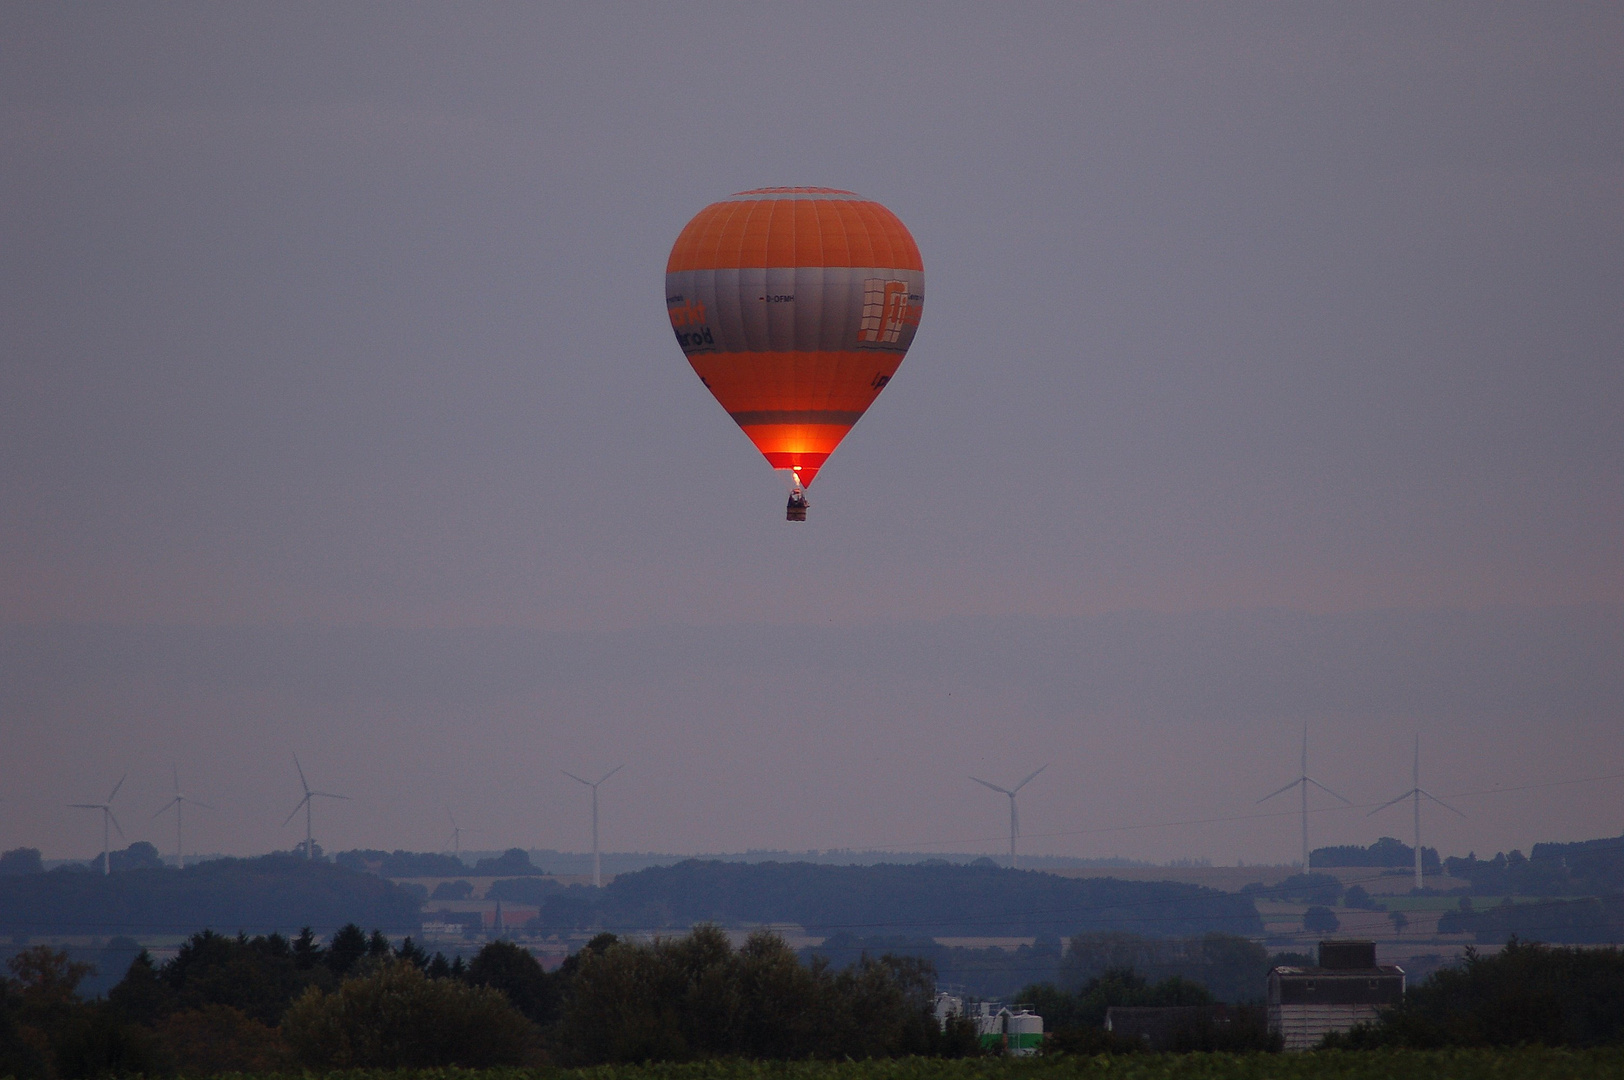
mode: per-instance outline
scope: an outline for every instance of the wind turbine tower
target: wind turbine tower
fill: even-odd
[[[1008,797],[1010,814],[1010,866],[1013,870],[1017,865],[1017,838],[1019,834],[1019,827],[1016,794],[1019,790],[1047,768],[1046,764],[1026,777],[1011,789],[1007,789],[978,778],[970,777],[973,781]]]
[[[1258,800],[1259,804],[1291,790],[1300,787],[1302,864],[1303,873],[1309,873],[1310,850],[1308,828],[1308,795],[1310,786],[1320,789],[1348,805],[1352,805],[1350,801],[1309,776],[1307,768],[1308,754],[1308,729],[1305,723],[1303,731],[1300,774],[1298,778]]]
[[[598,787],[624,766],[618,765],[606,773],[596,782],[588,781],[565,770],[560,770],[567,776],[589,787],[592,792],[592,835],[593,883],[594,887],[601,887],[601,869],[598,832]]]
[[[1417,733],[1412,768],[1412,789],[1398,796],[1370,812],[1370,816],[1406,799],[1413,799],[1414,843],[1414,863],[1415,889],[1423,888],[1423,862],[1421,838],[1421,800],[1422,796],[1463,817],[1462,812],[1419,787],[1419,737]]]
[[[178,772],[172,768],[175,794],[173,799],[162,807],[153,816],[154,820],[173,807],[176,817],[176,869],[184,869],[182,837],[182,818],[183,806],[188,803],[195,806],[210,809],[215,809],[208,804],[185,797],[180,790],[178,782]]]
[[[454,856],[460,861],[460,839],[463,832],[480,832],[480,829],[470,829],[459,826],[449,806],[446,806],[447,813],[453,827],[450,838],[452,843]]]
[[[104,803],[98,804],[68,804],[74,808],[81,808],[98,810],[102,813],[104,838],[103,843],[102,858],[104,875],[110,874],[110,847],[109,824],[124,840],[124,836],[110,805],[127,778],[125,773],[114,787]]]
[[[307,860],[312,860],[314,847],[313,839],[312,810],[314,799],[320,797],[346,800],[350,797],[310,789],[296,754],[294,759],[304,793],[303,797],[283,823],[284,827],[303,809],[306,815],[307,830],[305,845]]]

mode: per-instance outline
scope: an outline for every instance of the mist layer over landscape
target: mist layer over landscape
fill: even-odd
[[[1551,783],[1607,775],[1620,750],[1614,711],[1624,689],[1624,611],[1603,607],[1313,616],[1286,612],[954,620],[832,629],[806,627],[698,628],[587,634],[510,630],[12,628],[0,640],[8,677],[0,696],[11,715],[61,718],[34,733],[37,767],[11,781],[19,806],[6,816],[18,840],[57,836],[52,853],[90,855],[100,830],[55,808],[53,794],[100,800],[118,775],[86,777],[84,755],[102,755],[128,772],[126,828],[168,850],[170,822],[143,820],[169,796],[169,762],[177,762],[189,793],[219,808],[189,817],[192,850],[252,853],[302,840],[304,818],[282,825],[300,794],[291,752],[298,750],[313,786],[352,797],[317,806],[317,836],[326,847],[449,848],[452,806],[470,847],[588,847],[587,793],[559,772],[628,766],[602,789],[604,845],[611,850],[680,852],[853,847],[1002,851],[1005,801],[969,782],[969,772],[1007,785],[1046,761],[1051,767],[1021,793],[1024,849],[1034,853],[1284,862],[1297,857],[1296,803],[1253,805],[1296,773],[1301,721],[1310,721],[1312,775],[1364,807],[1408,788],[1412,733],[1422,731],[1426,786],[1470,814],[1428,813],[1428,843],[1454,855],[1616,833],[1617,778],[1586,784]],[[1315,844],[1410,835],[1406,810],[1374,818],[1316,794]]]

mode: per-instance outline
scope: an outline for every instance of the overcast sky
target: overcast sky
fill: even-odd
[[[1315,775],[1360,804],[1407,789],[1411,737],[1423,736],[1424,784],[1470,815],[1427,819],[1446,855],[1620,832],[1624,750],[1624,12],[1615,5],[888,5],[7,5],[0,18],[0,841],[83,857],[100,846],[95,816],[61,804],[97,800],[128,770],[118,806],[129,837],[173,843],[160,819],[172,764],[201,799],[193,847],[242,853],[292,845],[297,751],[316,785],[354,796],[317,819],[324,845],[435,848],[448,842],[447,804],[491,846],[585,847],[586,794],[558,773],[626,766],[603,795],[606,847],[687,851],[887,845],[997,851],[1005,807],[966,774],[1008,783],[1049,762],[1022,802],[1029,849],[1060,854],[1282,860],[1298,850],[1293,817],[1234,819],[1295,774],[1300,724],[1312,723]],[[669,245],[694,212],[731,192],[777,183],[840,186],[884,202],[911,228],[925,260],[926,313],[902,371],[818,476],[806,525],[783,522],[783,485],[693,375],[672,338],[661,294]],[[1316,814],[1316,842],[1409,836],[1407,814]]]

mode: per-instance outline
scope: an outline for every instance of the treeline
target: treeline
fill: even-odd
[[[939,1027],[933,1015],[934,976],[928,964],[911,958],[866,957],[839,971],[820,961],[803,965],[778,937],[759,932],[737,950],[717,928],[700,927],[683,937],[639,945],[602,934],[549,975],[528,952],[506,941],[487,944],[469,963],[426,953],[407,939],[399,946],[350,924],[324,944],[308,928],[296,937],[195,934],[168,963],[157,965],[143,951],[104,1000],[82,1001],[75,993],[88,968],[45,946],[24,950],[9,961],[11,977],[0,983],[0,1076],[52,1080],[96,1077],[373,1068],[478,1067],[743,1057],[762,1059],[833,1059],[922,1055],[955,1056],[978,1051],[974,1032],[964,1023]]]
[[[467,865],[454,856],[435,853],[422,853],[399,850],[389,852],[373,849],[355,849],[336,853],[332,858],[336,864],[355,871],[375,874],[387,878],[430,877],[448,877],[469,873]]]
[[[1075,934],[1067,943],[1052,937],[1013,949],[949,946],[914,937],[837,935],[800,952],[804,963],[821,958],[838,968],[858,961],[861,956],[888,954],[913,957],[930,963],[942,988],[980,999],[1025,1001],[1023,988],[1051,983],[1070,994],[1109,971],[1131,970],[1153,984],[1173,978],[1202,987],[1216,1002],[1243,1003],[1263,1000],[1267,972],[1274,962],[1264,947],[1244,937],[1215,932],[1186,938],[1164,938],[1117,932]]]
[[[1546,843],[1535,844],[1526,858],[1520,851],[1496,854],[1492,859],[1480,860],[1472,853],[1465,859],[1451,858],[1445,861],[1446,873],[1470,881],[1473,893],[1493,895],[1554,896],[1624,894],[1624,836],[1612,838],[1564,844]]]
[[[1030,984],[1019,991],[1014,1000],[1032,1005],[1045,1023],[1045,1053],[1135,1053],[1151,1048],[1143,1036],[1105,1030],[1108,1009],[1119,1007],[1170,1010],[1154,1019],[1156,1048],[1175,1051],[1275,1052],[1281,1048],[1281,1039],[1268,1030],[1264,1001],[1268,970],[1275,965],[1306,962],[1309,958],[1293,954],[1268,954],[1261,944],[1239,936],[1216,933],[1184,938],[1159,938],[1123,933],[1079,933],[1068,942],[1054,980]]]
[[[278,854],[251,859],[220,859],[189,866],[183,870],[146,868],[107,875],[63,870],[0,876],[0,934],[23,936],[189,932],[203,926],[227,926],[259,931],[296,928],[307,924],[327,932],[355,919],[399,933],[417,931],[422,892],[331,863]]]
[[[540,973],[532,957],[506,942],[490,945],[470,964],[425,954],[408,939],[397,949],[378,931],[369,936],[351,923],[323,944],[309,928],[291,939],[278,934],[230,937],[206,931],[193,935],[170,961],[159,966],[142,950],[104,1000],[82,1001],[76,992],[90,968],[45,945],[26,949],[9,959],[10,978],[0,983],[0,1075],[39,1080],[126,1075],[205,1074],[226,1071],[280,1071],[345,1063],[498,1065],[521,1062],[534,1042],[533,1026],[494,985],[525,962]],[[402,1012],[417,1017],[414,1023],[399,1024]]]
[[[1460,907],[1439,916],[1438,933],[1471,933],[1479,944],[1502,944],[1514,938],[1564,944],[1603,944],[1624,942],[1624,896],[1614,895],[1597,898],[1560,899],[1513,903],[1508,898],[1498,905],[1479,910],[1474,908],[1468,898],[1463,898]]]
[[[1261,1001],[1265,994],[1267,972],[1280,958],[1272,959],[1264,947],[1246,938],[1217,932],[1189,938],[1156,938],[1120,933],[1079,934],[1071,939],[1059,966],[1057,983],[1063,990],[1075,993],[1111,972],[1130,971],[1154,984],[1172,980],[1201,987],[1215,1001],[1238,1004]]]
[[[1423,869],[1430,874],[1444,873],[1469,882],[1472,894],[1503,896],[1592,896],[1624,893],[1624,836],[1569,843],[1536,843],[1526,857],[1521,851],[1502,852],[1489,859],[1478,859],[1475,853],[1441,860],[1434,849],[1423,848]],[[1369,846],[1349,845],[1317,848],[1310,855],[1310,867],[1375,867],[1396,869],[1413,867],[1414,848],[1391,837],[1383,837]]]
[[[1011,1000],[1020,988],[1036,982],[1053,981],[1057,976],[1065,943],[1057,937],[1040,938],[1031,945],[1023,944],[1014,949],[940,945],[931,939],[900,936],[864,936],[840,934],[825,939],[821,944],[800,951],[801,962],[809,964],[820,959],[837,969],[858,963],[863,956],[895,955],[913,957],[932,965],[940,986],[984,999]]]
[[[1350,845],[1329,846],[1315,849],[1309,855],[1309,868],[1344,867],[1414,868],[1414,846],[1407,845],[1395,838],[1385,836],[1368,846]],[[1423,871],[1436,875],[1442,866],[1437,849],[1422,847]]]
[[[1266,1010],[1257,1004],[1226,1007],[1203,985],[1175,975],[1153,983],[1130,967],[1106,969],[1072,992],[1048,983],[1026,987],[1018,998],[1045,1019],[1044,1053],[1096,1054],[1103,1053],[1136,1053],[1150,1048],[1141,1038],[1105,1030],[1108,1009],[1115,1007],[1178,1009],[1177,1013],[1164,1019],[1167,1037],[1160,1048],[1178,1052],[1279,1052],[1283,1040],[1268,1030]]]
[[[1050,936],[1063,932],[1116,930],[1154,935],[1194,935],[1216,930],[1236,934],[1260,934],[1263,927],[1251,898],[1183,883],[1067,878],[1045,873],[969,865],[830,866],[805,863],[736,863],[694,860],[620,876],[602,890],[574,887],[544,897],[533,929],[554,933],[627,928],[681,928],[704,922],[732,925],[792,923],[824,936],[863,931],[910,937],[969,936]]]
[[[1409,989],[1400,1005],[1386,1011],[1378,1022],[1326,1040],[1329,1045],[1351,1048],[1538,1045],[1576,1047],[1624,1044],[1624,954],[1617,949],[1578,949],[1512,940],[1495,956],[1480,956],[1469,948],[1462,965],[1440,970],[1419,986]]]
[[[161,869],[166,866],[156,847],[148,841],[137,841],[120,850],[109,850],[108,855],[108,867],[112,873],[143,869]],[[24,847],[0,853],[0,877],[20,876],[46,872],[39,849]],[[68,873],[82,873],[102,870],[100,856],[95,859],[82,863],[69,863],[59,867],[53,872]]]

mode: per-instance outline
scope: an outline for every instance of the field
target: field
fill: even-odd
[[[1624,1047],[1576,1051],[1534,1048],[1507,1050],[1471,1050],[1327,1052],[1288,1055],[1152,1054],[1089,1058],[982,1059],[955,1061],[908,1059],[836,1063],[787,1063],[720,1061],[640,1066],[610,1066],[577,1070],[433,1070],[397,1072],[363,1070],[327,1074],[324,1080],[1044,1080],[1077,1077],[1123,1080],[1451,1080],[1575,1080],[1624,1075]]]

